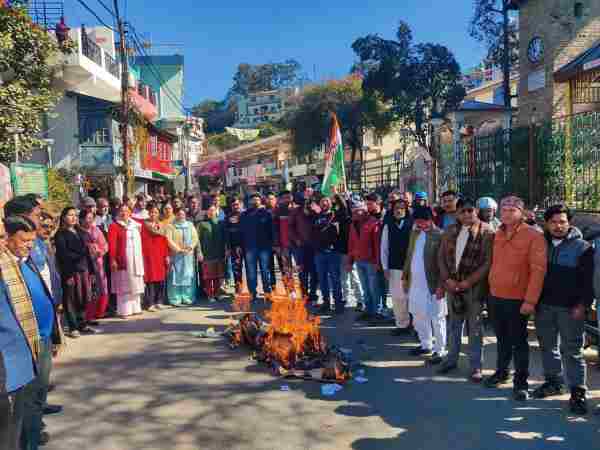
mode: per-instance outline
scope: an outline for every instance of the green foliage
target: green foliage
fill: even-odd
[[[208,99],[210,100],[205,100],[192,108],[192,115],[205,119],[205,131],[210,134],[217,133],[223,133],[226,127],[232,126],[235,121],[235,106],[233,102],[222,102]]]
[[[322,85],[313,86],[306,89],[297,108],[287,115],[285,121],[293,136],[293,151],[298,157],[303,157],[311,153],[315,147],[327,141],[330,122],[330,113],[334,112],[338,117],[344,142],[353,149],[353,156],[362,144],[362,136],[367,128],[374,128],[377,134],[386,134],[392,126],[392,118],[378,93],[368,94],[363,93],[362,81],[359,76],[352,75],[341,80],[330,81]]]
[[[444,46],[432,43],[414,44],[410,27],[401,21],[396,34],[396,40],[387,40],[375,35],[370,35],[357,39],[352,46],[360,61],[358,66],[365,73],[363,86],[366,94],[371,96],[376,95],[390,107],[389,111],[404,128],[412,130],[415,138],[420,145],[429,149],[433,156],[433,149],[429,147],[430,123],[432,112],[436,111],[442,115],[454,109],[460,104],[466,93],[460,82],[461,78],[460,68],[452,52]]]
[[[209,135],[208,140],[209,146],[214,146],[222,151],[237,147],[242,143],[237,137],[228,133],[222,133],[210,136]]]
[[[72,203],[72,196],[74,188],[72,181],[74,174],[70,173],[70,172],[58,169],[48,169],[49,198],[49,202],[59,211]]]
[[[509,61],[511,65],[518,63],[519,42],[518,29],[516,23],[510,21],[508,11],[503,9],[508,8],[506,0],[474,0],[474,12],[469,25],[469,32],[472,37],[486,45],[488,51],[487,60],[492,64],[496,66],[502,66],[505,54],[504,43],[504,17],[508,21],[507,26],[509,42],[508,55],[509,53]]]
[[[295,59],[290,59],[283,62],[255,65],[244,63],[240,64],[233,79],[233,85],[230,93],[235,94],[246,95],[251,92],[267,91],[292,86],[299,80],[299,73],[301,66]]]
[[[0,74],[10,72],[13,77],[11,81],[0,85],[0,161],[7,162],[14,160],[15,147],[13,137],[8,133],[10,129],[23,129],[19,136],[19,149],[22,156],[27,156],[35,148],[42,145],[39,135],[41,130],[43,116],[52,109],[61,96],[52,89],[54,66],[60,51],[57,43],[51,35],[32,21],[24,8],[0,8]]]

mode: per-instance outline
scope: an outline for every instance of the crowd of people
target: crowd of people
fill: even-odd
[[[513,394],[516,401],[560,395],[570,389],[570,410],[577,414],[586,414],[586,364],[583,354],[585,316],[594,299],[594,281],[600,286],[594,263],[598,254],[571,223],[572,212],[561,203],[545,210],[543,228],[538,225],[519,197],[507,195],[499,204],[489,196],[476,200],[448,191],[442,194],[439,208],[430,205],[427,193],[391,191],[384,202],[377,192],[363,196],[346,193],[324,196],[307,187],[304,191],[248,195],[246,199],[216,195],[208,199],[139,195],[134,199],[84,198],[80,205],[64,208],[57,222],[44,208],[44,201],[37,195],[18,196],[5,204],[0,244],[0,449],[35,450],[50,438],[43,430],[43,414],[60,412],[60,406],[47,404],[52,360],[68,338],[100,332],[100,321],[108,317],[128,318],[168,307],[183,307],[201,302],[215,302],[230,291],[240,293],[246,284],[253,301],[274,291],[277,270],[285,280],[297,276],[308,305],[324,314],[343,315],[354,306],[360,313],[356,319],[371,326],[393,324],[393,336],[418,339],[419,345],[410,352],[429,361],[442,375],[457,370],[463,334],[468,335],[469,380],[492,388],[510,382],[510,363],[514,365]],[[534,315],[546,383],[529,391],[528,320]],[[482,377],[484,320],[488,314],[497,339],[496,371],[489,377]]]

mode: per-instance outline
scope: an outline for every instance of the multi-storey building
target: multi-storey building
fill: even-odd
[[[512,7],[519,10],[520,35],[519,66],[520,70],[519,93],[519,123],[523,125],[556,117],[597,108],[600,101],[600,90],[597,85],[600,63],[600,50],[597,46],[600,38],[600,1],[593,0],[507,0]]]
[[[246,96],[238,96],[237,101],[237,112],[236,121],[234,125],[235,128],[255,128],[264,123],[277,121],[282,117],[289,105],[290,98],[298,94],[298,89],[294,88],[284,88],[286,89],[250,93]]]

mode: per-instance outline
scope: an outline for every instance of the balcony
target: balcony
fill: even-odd
[[[158,110],[156,104],[156,95],[150,87],[142,83],[138,83],[137,87],[130,88],[130,99],[136,109],[148,120],[152,122],[158,118]]]
[[[65,90],[113,102],[119,102],[121,97],[120,65],[111,53],[99,45],[85,32],[79,28],[70,30],[70,36],[77,44],[77,51],[73,54],[64,56],[64,63],[63,74],[59,87]]]

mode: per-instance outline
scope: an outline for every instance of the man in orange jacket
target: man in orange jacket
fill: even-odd
[[[494,387],[509,381],[509,366],[512,359],[515,369],[513,393],[514,399],[522,401],[528,399],[529,351],[527,328],[528,317],[534,312],[542,291],[547,265],[547,252],[545,240],[542,233],[524,222],[524,202],[516,196],[508,196],[501,201],[501,225],[498,229],[494,239],[492,264],[489,276],[490,291],[489,310],[497,340],[497,365],[496,372],[485,380],[485,386]]]

